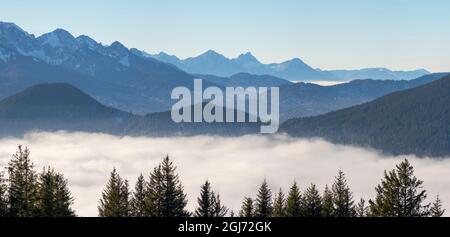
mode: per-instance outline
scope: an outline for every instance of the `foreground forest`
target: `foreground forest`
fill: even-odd
[[[340,170],[330,187],[326,186],[322,194],[313,183],[302,191],[295,181],[286,195],[282,190],[272,191],[265,179],[262,183],[256,197],[243,197],[241,210],[235,212],[226,207],[222,202],[218,193],[214,192],[211,184],[208,180],[201,186],[197,202],[196,209],[192,212],[186,209],[188,201],[174,164],[166,156],[158,166],[154,168],[147,178],[141,174],[138,178],[134,189],[130,188],[128,181],[122,178],[116,168],[111,172],[109,180],[99,200],[98,211],[99,217],[259,217],[263,218],[268,217],[442,217],[446,211],[442,208],[442,203],[438,195],[433,203],[427,203],[427,192],[423,186],[423,181],[415,176],[413,166],[406,160],[397,165],[392,171],[385,171],[380,184],[375,187],[376,193],[375,198],[368,200],[354,200],[353,196],[344,173]],[[0,172],[0,217],[75,217],[76,213],[73,206],[75,200],[68,187],[68,181],[63,174],[55,171],[50,167],[44,168],[41,173],[37,172],[31,160],[29,149],[20,146],[5,168],[5,172]]]

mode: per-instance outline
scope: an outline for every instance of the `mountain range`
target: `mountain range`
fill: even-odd
[[[129,49],[118,42],[105,46],[86,36],[75,37],[62,28],[35,38],[13,23],[0,23],[0,136],[21,135],[31,130],[104,132],[119,135],[155,136],[197,135],[201,134],[232,135],[254,134],[259,131],[259,124],[241,123],[224,124],[192,123],[177,124],[171,121],[170,109],[173,102],[169,97],[173,88],[183,86],[192,89],[195,77],[203,79],[203,87],[250,86],[265,87],[278,86],[280,90],[280,110],[283,123],[280,131],[298,137],[321,137],[336,143],[365,146],[396,154],[410,154],[440,156],[450,155],[448,131],[450,78],[447,73],[429,74],[410,80],[396,80],[423,74],[427,71],[405,72],[393,72],[386,69],[373,69],[350,71],[324,71],[311,68],[298,59],[287,62],[279,74],[255,69],[267,67],[249,53],[234,59],[228,59],[212,51],[203,55],[200,60],[193,58],[182,60],[184,65],[189,65],[205,71],[191,71],[177,64],[178,58],[162,54],[155,56],[136,49]],[[374,78],[387,76],[389,80],[361,79],[332,86],[322,86],[304,82],[294,83],[289,80],[289,75],[312,75],[317,72],[344,77],[362,77],[371,73]],[[229,75],[221,76],[238,64],[256,71],[238,71]],[[271,68],[280,66],[273,64]]]
[[[408,89],[428,83],[448,75],[448,73],[437,73],[428,75],[412,80],[374,80],[370,79],[360,80],[356,80],[346,83],[330,86],[324,86],[308,83],[298,83],[289,85],[287,84],[280,86],[280,110],[281,122],[291,118],[306,117],[314,116],[323,114],[341,109],[368,102],[380,97],[394,92]]]
[[[394,71],[384,68],[370,68],[355,70],[327,70],[315,69],[308,65],[300,59],[296,58],[280,63],[263,64],[254,56],[249,52],[240,55],[236,58],[228,58],[212,50],[210,50],[196,57],[192,57],[185,59],[181,59],[176,56],[162,52],[158,54],[150,54],[136,49],[132,49],[135,54],[150,58],[154,58],[158,60],[172,64],[187,72],[195,74],[201,74],[214,75],[222,77],[229,77],[238,73],[246,73],[260,75],[269,75],[293,81],[341,81],[343,80],[348,81],[358,79],[398,80],[408,80],[417,78],[424,75],[429,74],[429,72],[423,69],[408,71]]]
[[[170,98],[170,94],[173,88],[180,86],[193,88],[193,79],[198,78],[204,79],[203,87],[212,86],[224,87],[229,86],[281,86],[283,104],[281,110],[283,120],[300,116],[309,116],[336,110],[346,106],[350,106],[370,100],[393,91],[390,86],[399,82],[387,81],[381,83],[370,81],[352,83],[334,87],[324,87],[302,84],[295,84],[282,78],[268,75],[260,75],[240,72],[229,77],[223,77],[207,74],[193,74],[183,71],[173,64],[160,61],[138,49],[128,49],[118,41],[106,46],[85,35],[75,37],[61,28],[38,37],[24,31],[18,26],[12,23],[0,23],[0,100],[34,85],[45,83],[59,82],[72,84],[105,105],[136,114],[146,114],[170,110],[173,102]],[[373,84],[385,84],[386,90],[376,89],[379,93],[368,93],[361,98],[353,93],[358,94],[360,89],[352,90],[354,84],[364,88],[365,83],[368,88]],[[246,54],[241,57],[231,61],[245,65],[256,65],[256,59],[250,54]],[[204,63],[211,63],[217,61],[230,61],[223,57],[211,51],[204,57]],[[330,96],[321,92],[335,89],[339,91],[341,87],[345,89],[345,93],[336,92],[331,99],[346,102],[330,105],[322,105],[329,102]],[[301,60],[294,60],[292,64],[301,64]],[[304,91],[318,92],[311,95]],[[217,58],[217,60],[209,60],[209,56]],[[192,57],[191,62],[198,61]],[[407,84],[405,81],[398,84]]]
[[[421,156],[431,156],[442,157],[450,155],[450,75],[436,81],[404,91],[396,92],[377,99],[371,102],[315,117],[288,120],[281,127],[279,132],[284,132],[292,136],[309,138],[320,137],[335,143],[355,145],[377,149],[386,153],[397,155],[413,154]]]
[[[448,92],[450,88],[450,76],[445,77],[411,89],[395,92],[370,102],[314,117],[291,119],[282,124],[279,132],[288,134],[295,137],[312,138],[323,138],[333,143],[359,146],[376,149],[389,154],[400,155],[414,154],[420,156],[444,157],[450,155],[450,97]],[[259,133],[260,123],[174,123],[171,119],[170,111],[145,115],[136,115],[105,106],[74,86],[63,83],[47,83],[34,86],[0,101],[0,136],[21,136],[27,132],[35,130],[46,131],[72,131],[99,132],[117,135],[162,137],[167,136],[218,135],[225,136],[236,136]]]
[[[48,82],[68,82],[87,92],[92,96],[104,104],[129,111],[146,113],[146,112],[167,110],[171,106],[170,93],[174,87],[181,86],[192,88],[193,84],[193,76],[179,69],[172,65],[155,60],[136,56],[120,43],[116,42],[108,46],[103,46],[86,36],[74,37],[67,31],[59,29],[36,38],[11,23],[0,23],[0,47],[4,60],[0,61],[0,98],[4,98],[28,87],[37,84]]]

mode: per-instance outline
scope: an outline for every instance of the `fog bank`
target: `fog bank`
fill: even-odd
[[[393,169],[395,165],[407,157],[416,169],[416,175],[423,180],[430,199],[434,199],[438,193],[450,212],[450,160],[420,159],[413,156],[390,157],[382,155],[376,152],[354,147],[334,145],[320,140],[310,140],[296,139],[284,136],[267,137],[259,136],[248,136],[237,138],[230,138],[203,136],[191,138],[142,138],[120,137],[101,134],[73,133],[57,132],[59,133],[31,133],[22,138],[8,138],[0,140],[0,166],[5,167],[19,144],[30,147],[31,157],[38,171],[45,166],[51,166],[63,173],[69,180],[69,186],[75,198],[75,209],[79,216],[97,216],[97,203],[113,167],[117,168],[122,176],[130,181],[132,188],[140,172],[148,177],[149,172],[160,162],[165,155],[169,155],[176,165],[182,182],[188,195],[190,211],[194,209],[201,184],[207,179],[212,182],[213,189],[220,193],[222,202],[237,213],[243,197],[248,195],[255,196],[258,186],[265,177],[274,192],[281,188],[286,191],[294,180],[298,182],[302,190],[313,181],[322,190],[326,184],[331,185],[334,177],[341,168],[346,174],[355,198],[374,198],[374,186],[379,183],[384,171]]]

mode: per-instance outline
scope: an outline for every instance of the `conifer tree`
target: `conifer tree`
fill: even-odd
[[[436,198],[436,199],[432,205],[430,209],[430,213],[431,217],[442,217],[444,215],[445,211],[446,210],[442,208],[442,202],[439,197],[438,195]]]
[[[13,217],[32,217],[37,215],[39,211],[37,207],[38,193],[37,175],[34,169],[34,167],[30,159],[30,152],[28,148],[23,149],[20,145],[17,152],[13,156],[7,168],[9,175],[8,197],[9,209],[9,215]]]
[[[146,192],[145,188],[146,184],[144,176],[141,173],[135,185],[135,188],[130,203],[132,215],[134,217],[145,217],[145,211],[146,207],[145,202],[146,196]]]
[[[286,207],[286,216],[289,217],[301,217],[302,213],[302,199],[299,188],[298,187],[296,182],[294,182],[294,183],[290,189],[290,191],[288,195]]]
[[[366,202],[362,197],[356,207],[356,217],[365,217],[367,216],[368,208],[366,205]]]
[[[185,210],[186,204],[187,206],[186,194],[184,194],[183,186],[182,186],[178,176],[175,172],[176,168],[167,156],[162,163],[162,169],[163,181],[162,185],[164,198],[163,203],[163,217],[185,217],[191,215]]]
[[[272,214],[273,207],[272,200],[272,194],[270,189],[267,183],[265,179],[259,188],[255,204],[255,217],[270,217]]]
[[[251,218],[249,217],[254,217],[254,206],[253,199],[248,197],[245,197],[242,205],[241,210],[239,214],[240,217]]]
[[[307,188],[303,196],[303,212],[302,216],[307,217],[321,217],[322,215],[323,208],[322,199],[319,193],[319,192],[314,184],[311,184],[311,186]]]
[[[67,185],[68,181],[64,177],[62,173],[56,173],[54,178],[55,180],[55,200],[54,204],[55,208],[54,217],[72,217],[76,216],[75,212],[72,207],[72,206],[74,202],[74,198],[69,190]]]
[[[228,212],[228,208],[222,205],[219,194],[215,195],[214,196],[214,192],[212,192],[213,217],[224,217],[226,216]]]
[[[163,217],[163,203],[164,199],[163,194],[163,177],[162,172],[161,165],[158,165],[153,171],[150,175],[150,180],[147,184],[145,189],[144,210],[144,215],[147,217]]]
[[[213,199],[214,195],[211,189],[211,185],[209,181],[206,181],[201,187],[201,191],[200,196],[197,200],[198,204],[198,208],[195,211],[195,216],[198,217],[213,217],[214,213],[214,208]]]
[[[334,205],[333,214],[336,217],[354,217],[355,215],[354,203],[352,193],[351,193],[346,181],[345,174],[340,170],[337,175],[334,183],[332,187],[333,199],[333,207]]]
[[[0,217],[5,217],[8,215],[8,211],[7,194],[7,187],[6,182],[4,178],[4,173],[2,172],[0,172]]]
[[[131,212],[130,208],[129,199],[130,194],[128,190],[128,182],[122,179],[114,167],[109,180],[105,189],[102,194],[102,198],[98,207],[100,217],[129,217]]]
[[[67,181],[62,174],[56,173],[53,169],[49,168],[43,171],[39,176],[38,207],[39,211],[38,215],[45,217],[74,217],[75,213],[71,206],[73,205],[74,198],[72,196],[67,186]]]
[[[414,176],[414,169],[407,159],[400,164],[395,169],[389,172],[385,172],[384,178],[381,183],[376,188],[377,195],[374,201],[370,200],[370,213],[372,216],[383,217],[419,217],[428,216],[429,212],[429,205],[423,203],[427,196],[426,192],[422,187],[423,182]]]
[[[274,206],[273,210],[272,217],[285,217],[286,215],[286,203],[285,196],[281,188],[278,193],[278,194],[275,195],[274,202]]]
[[[54,204],[54,185],[55,187],[54,180],[54,171],[49,168],[47,171],[44,167],[44,171],[39,175],[39,197],[38,201],[39,215],[46,217],[47,216],[52,216],[54,209],[53,202]]]
[[[322,201],[323,205],[322,212],[322,217],[333,217],[334,215],[334,206],[333,195],[330,189],[326,186],[323,195],[323,199]]]
[[[146,201],[147,211],[153,217],[184,217],[191,216],[189,212],[185,210],[187,203],[186,196],[178,176],[175,172],[176,168],[167,156],[158,167],[154,169],[154,171],[151,175],[147,190]]]

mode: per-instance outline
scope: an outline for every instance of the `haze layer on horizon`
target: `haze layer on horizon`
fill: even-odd
[[[450,14],[450,2],[445,0],[422,1],[416,0],[388,0],[372,1],[350,0],[339,1],[327,0],[286,0],[281,2],[273,0],[221,1],[146,0],[118,1],[103,0],[93,1],[82,0],[74,2],[46,0],[40,1],[4,0],[0,9],[1,21],[14,22],[28,32],[38,35],[52,31],[57,28],[63,28],[76,35],[86,34],[105,44],[109,44],[117,40],[129,47],[134,47],[153,53],[163,51],[184,58],[198,55],[210,49],[216,50],[228,57],[235,57],[244,52],[250,51],[264,63],[278,62],[298,57],[314,67],[325,69],[350,69],[372,67],[385,67],[395,70],[409,70],[423,68],[433,72],[450,71],[448,64],[450,60]]]

